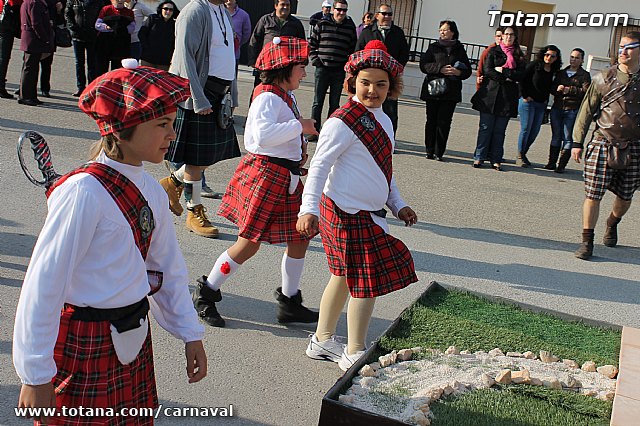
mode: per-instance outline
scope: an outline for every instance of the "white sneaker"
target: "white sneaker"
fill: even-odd
[[[357,362],[360,357],[366,352],[364,351],[359,351],[354,354],[349,355],[347,352],[346,346],[338,362],[339,367],[344,371],[347,371],[353,364]]]
[[[312,359],[323,360],[327,360],[337,362],[341,359],[341,355],[344,351],[346,345],[338,340],[339,338],[334,335],[332,335],[330,339],[322,342],[318,342],[316,335],[312,334],[310,340],[310,341],[306,350],[306,355]]]

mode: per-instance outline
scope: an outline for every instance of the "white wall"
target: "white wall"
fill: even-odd
[[[322,0],[299,0],[298,3],[297,12],[296,16],[303,18],[307,18],[313,14],[321,10]],[[348,0],[349,11],[348,14],[357,25],[361,22],[362,15],[364,14],[366,6],[369,2],[366,0]],[[329,0],[331,1],[333,4],[333,0]]]

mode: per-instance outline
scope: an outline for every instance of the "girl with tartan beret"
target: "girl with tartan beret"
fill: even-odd
[[[305,76],[305,67],[308,62],[308,45],[305,40],[294,37],[275,37],[272,42],[267,43],[257,59],[256,67],[261,73],[262,83],[254,89],[252,103],[247,115],[244,142],[247,153],[238,166],[226,190],[218,214],[239,226],[237,241],[217,259],[209,275],[197,279],[197,287],[193,295],[194,304],[199,315],[207,324],[217,327],[225,327],[225,321],[218,312],[215,303],[221,301],[221,285],[249,259],[257,253],[262,242],[273,244],[286,243],[287,247],[281,261],[282,286],[276,289],[275,296],[278,301],[277,320],[281,323],[299,322],[312,323],[317,321],[318,314],[303,306],[300,285],[306,251],[311,237],[301,236],[296,230],[297,213],[300,207],[303,186],[300,177],[306,170],[301,168],[307,162],[307,144],[302,134],[317,134],[313,119],[305,119],[300,116],[293,93]]]
[[[308,345],[306,353],[310,358],[337,362],[340,368],[345,371],[364,354],[366,337],[376,297],[401,289],[417,281],[412,257],[407,247],[399,240],[390,235],[384,205],[388,206],[393,214],[409,227],[417,222],[417,216],[401,197],[392,174],[392,155],[395,145],[393,128],[390,118],[383,112],[382,105],[388,96],[398,97],[402,89],[401,74],[404,68],[388,54],[383,43],[373,40],[362,50],[351,55],[345,67],[346,74],[345,89],[353,97],[333,114],[322,128],[303,194],[297,229],[304,236],[312,236],[320,232],[328,261],[331,277],[322,297],[317,328]],[[335,336],[336,325],[350,293],[347,315],[348,344],[343,344]]]
[[[177,104],[190,96],[188,80],[151,68],[141,67],[136,69],[123,68],[104,74],[89,85],[80,96],[79,107],[97,121],[103,139],[94,147],[93,161],[63,176],[48,189],[48,215],[35,247],[24,281],[17,310],[13,342],[13,362],[22,384],[18,407],[58,407],[57,416],[35,418],[36,423],[75,425],[153,425],[153,417],[64,417],[60,407],[110,408],[118,412],[124,408],[158,407],[148,313],[150,309],[160,325],[185,343],[188,381],[192,384],[206,377],[207,361],[202,342],[205,328],[199,323],[189,297],[187,268],[178,245],[165,191],[143,168],[143,161],[161,163],[175,134],[173,127]]]

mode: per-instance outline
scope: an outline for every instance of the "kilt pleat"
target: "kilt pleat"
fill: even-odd
[[[331,273],[338,276],[345,276],[351,296],[357,298],[368,298],[381,296],[403,288],[418,280],[410,251],[402,241],[386,233],[380,226],[374,223],[368,211],[361,211],[356,214],[349,214],[341,210],[330,198],[322,194],[319,227],[322,240]]]
[[[254,242],[266,242],[272,244],[309,241],[296,230],[297,216],[300,208],[303,186],[301,181],[293,194],[289,194],[288,190],[291,178],[289,170],[281,166],[269,162],[266,156],[248,153],[241,160],[225,192],[217,214],[236,224],[239,228],[239,236]]]
[[[607,164],[608,154],[610,147],[605,140],[595,138],[586,145],[584,161],[584,178],[586,198],[593,200],[601,200],[608,189],[623,200],[632,200],[634,194],[640,187],[640,143],[636,142],[632,142],[629,146],[630,152],[630,164],[625,170],[617,170],[610,168]]]
[[[58,370],[53,382],[56,394],[56,404],[59,410],[62,406],[69,407],[113,408],[116,413],[123,408],[154,408],[158,406],[153,360],[153,355],[150,330],[140,352],[135,360],[127,365],[120,364],[112,343],[109,321],[88,322],[71,319],[74,307],[66,307],[61,314],[59,333],[54,351],[54,359]],[[125,416],[103,417],[79,417],[50,417],[47,424],[56,425],[110,426],[153,425],[153,417]]]

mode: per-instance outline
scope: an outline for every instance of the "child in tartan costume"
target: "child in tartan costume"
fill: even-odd
[[[394,215],[410,226],[418,221],[415,212],[402,200],[392,175],[392,156],[394,145],[392,123],[381,107],[387,96],[397,96],[401,90],[400,76],[403,67],[389,55],[381,41],[371,41],[364,50],[354,53],[345,66],[347,73],[345,88],[353,97],[332,115],[322,129],[306,183],[297,228],[303,236],[310,236],[320,232],[332,276],[323,294],[317,330],[312,336],[306,352],[310,358],[336,361],[345,372],[364,353],[366,336],[376,297],[401,289],[417,280],[411,255],[407,247],[399,240],[389,235],[384,204],[388,206]],[[336,325],[349,293],[351,298],[347,307],[348,342],[346,346],[335,338]]]
[[[317,321],[318,314],[303,306],[300,285],[305,256],[310,237],[301,236],[296,230],[297,215],[300,205],[303,186],[299,178],[305,171],[302,167],[307,161],[306,142],[301,134],[317,134],[311,119],[304,119],[300,116],[292,92],[299,87],[300,81],[306,75],[304,69],[308,61],[308,45],[306,41],[295,37],[275,37],[272,42],[267,43],[259,55],[256,66],[261,72],[262,83],[254,89],[252,103],[247,116],[244,142],[247,153],[238,166],[226,190],[218,214],[239,226],[238,240],[217,259],[209,275],[197,279],[197,287],[193,294],[194,305],[203,321],[212,326],[224,328],[225,322],[214,304],[221,301],[221,285],[258,251],[262,242],[273,244],[284,243],[288,244],[281,262],[282,286],[276,289],[275,295],[278,302],[277,320],[281,323],[297,322],[312,323]]]
[[[25,278],[17,310],[14,334],[13,363],[23,384],[19,400],[19,407],[58,407],[57,416],[35,419],[35,423],[74,425],[153,425],[153,417],[117,416],[123,408],[155,408],[158,404],[154,373],[151,337],[147,316],[150,309],[160,325],[172,334],[184,341],[189,382],[197,382],[206,376],[206,357],[201,339],[204,333],[189,299],[187,269],[176,239],[166,193],[153,177],[144,172],[142,161],[161,162],[175,133],[171,124],[175,118],[176,104],[189,96],[188,80],[155,69],[142,67],[135,69],[123,68],[103,75],[88,86],[80,97],[79,107],[97,121],[103,139],[93,147],[93,161],[60,178],[47,192],[49,213],[35,247]],[[102,417],[62,416],[61,406],[111,409],[115,412]]]

